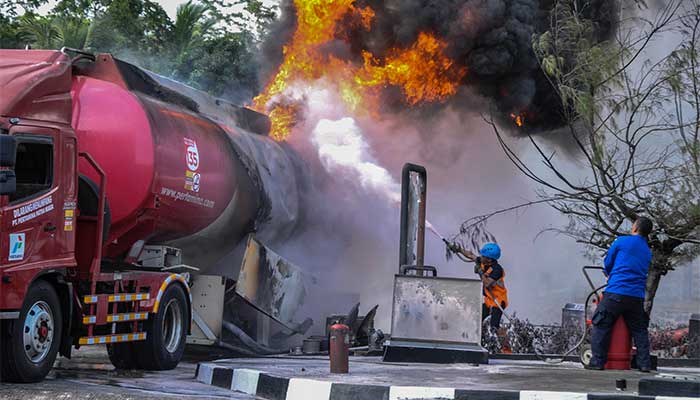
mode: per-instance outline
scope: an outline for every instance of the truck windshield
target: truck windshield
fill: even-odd
[[[45,139],[40,141],[36,141],[23,142],[21,138],[18,142],[15,168],[16,180],[16,192],[10,196],[10,202],[16,202],[28,199],[37,195],[51,188],[53,175],[53,146],[50,139]]]

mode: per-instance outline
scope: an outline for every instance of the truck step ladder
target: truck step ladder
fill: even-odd
[[[87,326],[87,336],[80,337],[77,341],[79,345],[107,344],[127,342],[141,341],[146,339],[146,332],[139,332],[137,321],[144,321],[148,319],[148,312],[140,310],[139,302],[150,300],[150,293],[114,293],[110,294],[96,294],[83,296],[82,298],[87,314],[83,316],[82,323]],[[100,335],[93,335],[96,326],[103,326],[112,324],[112,334]],[[114,332],[118,323],[131,323],[131,332],[125,332],[121,330]],[[118,304],[124,304],[120,308]]]
[[[126,313],[112,314],[108,314],[106,320],[107,323],[118,322],[136,321],[140,321],[148,319],[148,312],[136,312],[134,313]],[[83,324],[86,325],[96,324],[97,317],[95,315],[83,317]]]
[[[79,344],[82,345],[105,344],[136,341],[146,340],[146,332],[138,332],[136,333],[113,334],[109,335],[93,336],[92,337],[88,336],[79,338]]]
[[[84,296],[84,304],[97,304],[101,297],[107,297],[107,302],[111,303],[118,302],[126,302],[146,300],[150,299],[150,293],[126,293],[124,294],[98,295],[94,295]]]

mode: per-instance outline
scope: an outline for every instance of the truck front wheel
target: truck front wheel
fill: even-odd
[[[53,287],[47,281],[38,281],[30,287],[25,298],[19,319],[3,321],[2,332],[2,340],[0,340],[0,358],[1,372],[0,377],[3,381],[28,383],[41,381],[50,371],[58,353],[62,331],[62,318],[59,299]]]
[[[145,324],[147,336],[145,341],[139,343],[138,360],[141,367],[148,370],[167,370],[175,368],[181,359],[184,352],[189,314],[185,292],[179,284],[171,284],[165,291],[161,299],[157,313],[149,317]]]

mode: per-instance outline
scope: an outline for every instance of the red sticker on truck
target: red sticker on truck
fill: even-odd
[[[188,138],[184,138],[186,149],[186,161],[188,169],[185,172],[185,178],[184,189],[194,192],[199,192],[201,176],[197,171],[200,159],[196,143],[194,140]]]
[[[197,171],[199,164],[199,155],[196,143],[194,140],[188,138],[184,138],[184,142],[186,147],[186,160],[187,166],[190,171]]]

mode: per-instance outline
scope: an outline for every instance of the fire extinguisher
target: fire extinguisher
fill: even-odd
[[[632,342],[629,330],[622,316],[621,316],[616,320],[611,333],[611,337],[607,361],[605,365],[605,369],[614,370],[629,370],[631,366],[632,354]]]
[[[329,351],[330,359],[330,373],[348,373],[349,367],[349,343],[350,339],[349,334],[349,326],[342,324],[335,324],[330,327]]]

